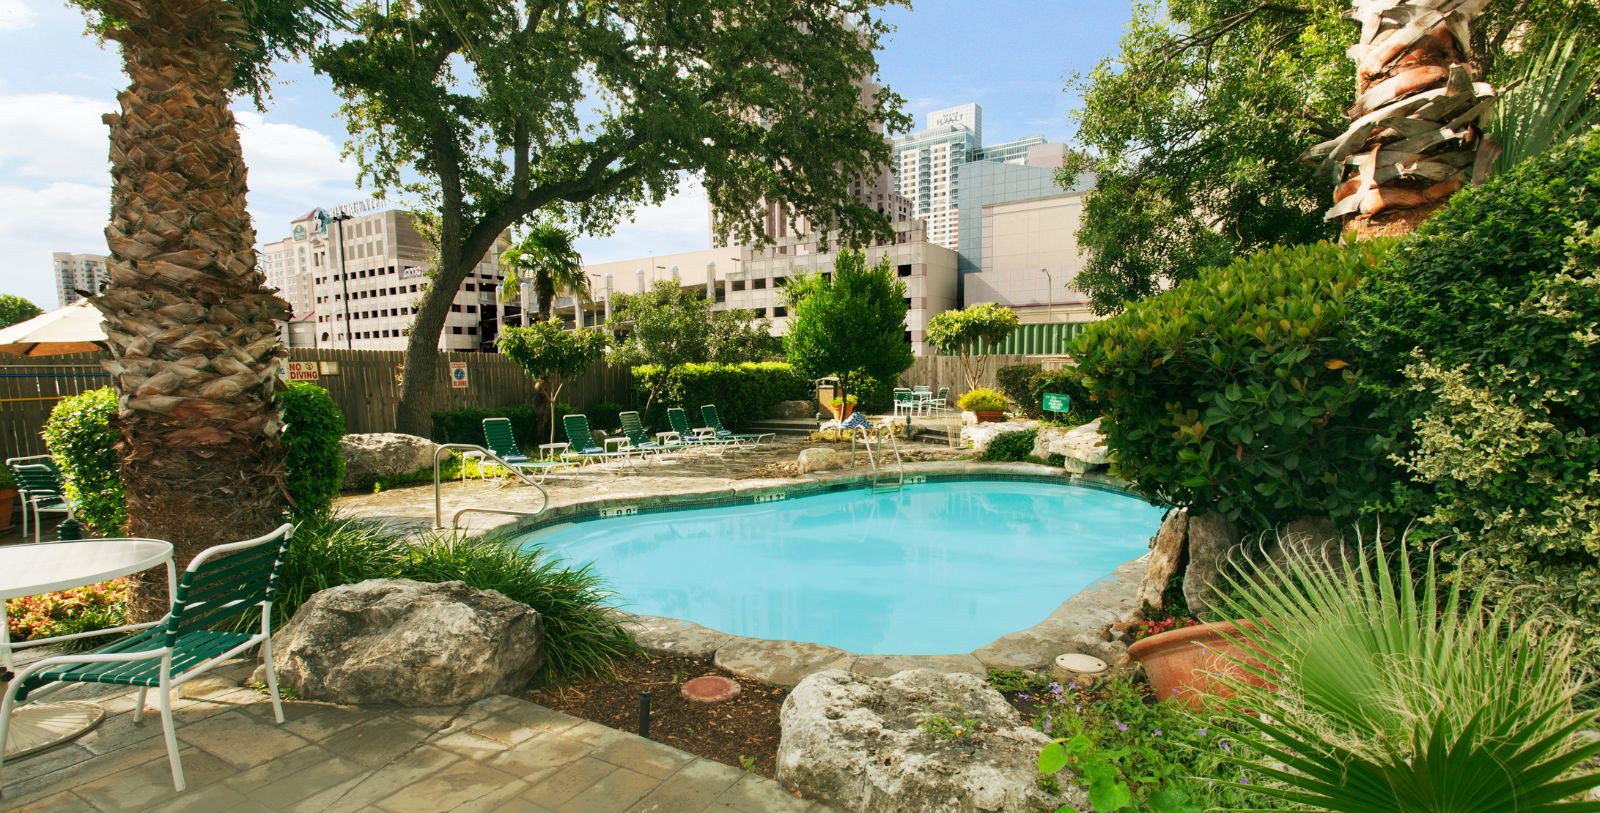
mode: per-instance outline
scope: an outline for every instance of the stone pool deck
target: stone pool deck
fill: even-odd
[[[796,798],[774,781],[509,696],[495,696],[468,706],[425,709],[354,707],[285,701],[286,724],[276,726],[265,694],[239,686],[253,664],[241,661],[187,686],[187,697],[175,702],[177,733],[189,788],[182,794],[173,792],[158,716],[151,711],[137,726],[132,721],[133,692],[75,687],[57,694],[58,699],[91,699],[106,709],[107,717],[96,729],[70,743],[7,763],[0,778],[0,809],[22,813],[103,813],[111,811],[291,811],[310,813],[375,810],[390,813],[461,811],[684,813],[818,813],[832,808]]]

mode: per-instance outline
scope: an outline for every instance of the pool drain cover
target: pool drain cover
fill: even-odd
[[[704,704],[716,704],[732,699],[740,693],[740,687],[738,683],[725,677],[708,675],[691,679],[681,686],[681,694],[687,701]]]

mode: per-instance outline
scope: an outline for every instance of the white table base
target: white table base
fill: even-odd
[[[77,737],[97,726],[105,716],[104,710],[98,705],[82,702],[62,702],[22,706],[13,710],[4,755],[7,760],[41,751]]]

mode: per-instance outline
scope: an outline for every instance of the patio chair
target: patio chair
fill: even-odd
[[[586,415],[582,414],[571,414],[563,416],[563,426],[570,445],[563,457],[576,459],[581,462],[618,460],[636,456],[640,452],[629,450],[607,451],[602,447],[595,444],[594,435]]]
[[[644,428],[638,411],[626,411],[619,414],[622,431],[628,437],[631,447],[646,452],[653,452],[658,456],[687,450],[689,445],[681,441],[673,442],[652,440]]]
[[[92,683],[139,687],[133,721],[142,721],[147,692],[155,688],[174,788],[181,793],[186,786],[171,708],[173,690],[221,663],[259,646],[275,720],[284,723],[271,646],[271,607],[284,554],[294,526],[286,524],[259,538],[207,548],[194,558],[177,581],[168,615],[158,621],[103,630],[88,635],[138,631],[90,652],[50,656],[16,670],[0,703],[0,743],[7,735],[12,709],[32,695],[45,694],[72,683]],[[232,622],[259,607],[259,632],[227,631]]]
[[[734,439],[718,437],[714,429],[709,427],[691,429],[685,410],[679,407],[671,407],[666,410],[669,424],[678,437],[679,441],[695,447],[702,447],[719,451],[738,445],[738,441]]]
[[[41,540],[42,513],[60,513],[71,517],[74,507],[66,497],[58,467],[47,454],[7,459],[6,463],[17,485],[21,501],[24,538],[27,534],[31,517],[35,543]]]
[[[707,427],[712,429],[719,438],[731,439],[741,442],[747,442],[753,445],[760,443],[764,440],[775,441],[776,433],[736,433],[726,428],[721,422],[717,407],[713,404],[706,404],[701,407],[703,421]]]
[[[917,400],[912,390],[905,388],[895,388],[892,393],[893,399],[893,414],[897,416],[903,414],[914,414],[918,408]]]
[[[572,464],[567,461],[532,460],[522,452],[514,437],[510,420],[503,417],[484,418],[482,423],[486,447],[492,451],[508,465],[525,474],[532,473],[540,484],[553,469],[570,468]],[[492,461],[482,460],[480,466],[488,464]]]

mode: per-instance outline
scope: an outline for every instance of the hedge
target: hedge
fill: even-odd
[[[730,427],[738,427],[767,416],[774,405],[785,400],[813,400],[815,396],[811,383],[785,362],[751,362],[736,364],[704,363],[682,365],[667,371],[656,365],[638,365],[632,369],[641,404],[658,378],[664,378],[660,392],[651,408],[649,419],[655,425],[665,425],[665,407],[681,406],[688,411],[692,423],[699,424],[701,404],[716,404],[722,421]]]
[[[1043,370],[1040,364],[1020,364],[999,367],[996,371],[996,386],[1018,405],[1029,418],[1037,419],[1042,417],[1041,404],[1033,398],[1032,380]]]
[[[1119,473],[1149,499],[1224,512],[1246,531],[1260,531],[1311,513],[1347,523],[1372,499],[1384,476],[1377,435],[1367,421],[1373,406],[1345,317],[1349,299],[1390,245],[1380,242],[1343,247],[1328,243],[1271,249],[1201,273],[1173,290],[1132,304],[1123,314],[1089,326],[1072,347],[1088,391],[1106,419],[1103,427]]]
[[[518,404],[506,406],[483,408],[465,408],[432,413],[431,439],[438,443],[464,443],[482,445],[484,441],[482,422],[485,418],[502,417],[510,419],[514,436],[518,444],[525,448],[532,448],[546,440],[548,429],[548,422],[543,411],[529,404]],[[573,411],[572,407],[562,402],[556,402],[557,419]]]
[[[281,398],[285,426],[283,441],[286,448],[286,489],[291,500],[290,512],[293,519],[300,520],[324,513],[329,510],[343,483],[346,464],[340,442],[346,431],[343,413],[325,388],[305,382],[291,382]]]

